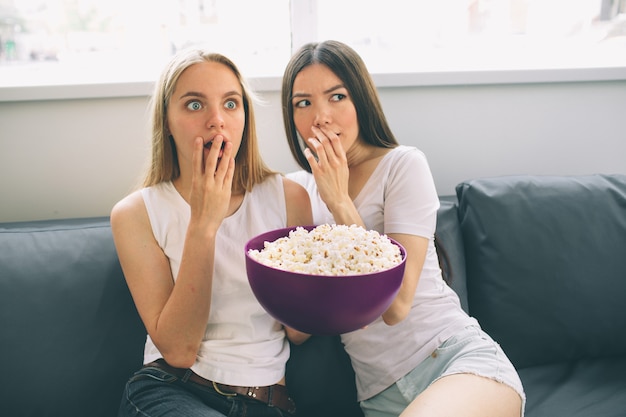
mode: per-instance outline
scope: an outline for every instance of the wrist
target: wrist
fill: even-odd
[[[214,240],[216,236],[219,225],[213,225],[212,223],[202,222],[196,222],[190,221],[187,230],[187,238],[202,240],[204,241],[209,240]]]
[[[362,226],[363,224],[362,220],[351,199],[346,200],[337,202],[331,206],[328,207],[334,219],[337,224],[344,224],[348,225],[355,224]]]

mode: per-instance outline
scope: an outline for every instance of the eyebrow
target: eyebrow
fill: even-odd
[[[346,88],[344,84],[338,84],[336,85],[331,87],[323,91],[323,94],[327,94],[341,88]],[[312,95],[308,93],[294,93],[291,98],[292,99],[302,97],[308,97]]]
[[[203,94],[198,92],[192,91],[190,91],[183,94],[179,97],[179,100],[182,99],[189,97],[199,97],[203,98],[206,96]]]
[[[322,92],[325,94],[329,93],[333,91],[341,88],[345,88],[346,87],[342,84],[338,84]]]
[[[193,91],[188,91],[180,96],[178,100],[183,99],[189,97],[195,97],[206,98],[206,96],[204,93]],[[223,94],[223,98],[234,96],[243,97],[243,95],[239,92],[235,90],[231,90]]]

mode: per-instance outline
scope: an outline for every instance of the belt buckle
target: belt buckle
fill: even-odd
[[[221,391],[217,385],[216,382],[212,381],[212,384],[215,391],[224,396],[229,397],[233,397],[237,395],[236,393],[229,393]]]

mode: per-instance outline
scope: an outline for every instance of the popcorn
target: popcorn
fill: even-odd
[[[249,250],[249,255],[258,262],[274,268],[311,275],[343,276],[373,273],[388,269],[402,262],[402,257],[399,247],[391,242],[389,238],[373,230],[369,231],[357,225],[338,225],[322,224],[309,231],[302,227],[297,227],[286,236],[271,242],[266,241],[262,250]]]

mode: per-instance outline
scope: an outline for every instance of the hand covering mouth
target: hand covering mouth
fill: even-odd
[[[204,144],[204,148],[206,149],[210,149],[212,146],[214,139],[211,140]],[[221,144],[220,148],[222,151],[226,142],[226,140],[223,140]]]

